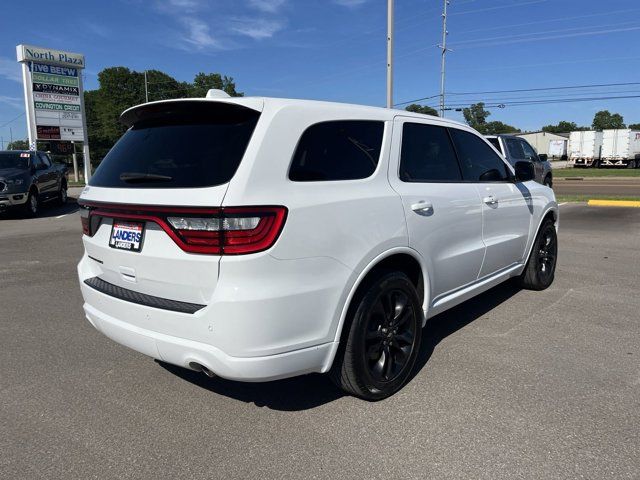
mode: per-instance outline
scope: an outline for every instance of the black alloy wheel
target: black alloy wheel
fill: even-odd
[[[415,286],[404,273],[395,271],[385,271],[370,279],[352,301],[349,316],[346,320],[340,346],[335,358],[330,375],[335,384],[348,393],[372,401],[381,400],[400,390],[409,380],[418,355],[420,345],[424,315]]]
[[[547,288],[553,283],[557,261],[558,249],[557,233],[553,221],[547,218],[541,226],[537,236],[527,264],[519,279],[520,285],[524,288],[532,290],[542,290]]]
[[[411,321],[415,314],[408,297],[402,290],[388,290],[382,292],[368,314],[367,326],[365,332],[363,354],[370,375],[377,382],[389,382],[396,379],[410,359],[414,344],[416,327],[415,322]]]

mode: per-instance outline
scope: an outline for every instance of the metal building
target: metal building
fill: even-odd
[[[531,132],[516,134],[516,135],[525,139],[534,147],[539,154],[544,154],[548,155],[550,159],[555,158],[560,158],[567,154],[567,150],[569,135],[569,133],[560,133],[558,134],[542,131]]]

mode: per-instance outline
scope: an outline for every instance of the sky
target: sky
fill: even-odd
[[[314,99],[384,106],[386,99],[386,0],[81,0],[31,0],[27,2],[10,1],[4,6],[0,39],[0,137],[26,138],[23,87],[14,47],[21,43],[82,53],[86,56],[85,89],[98,88],[97,73],[108,66],[125,66],[134,70],[159,69],[182,81],[191,81],[197,72],[216,72],[233,77],[238,90],[248,95]],[[490,120],[500,120],[524,130],[538,130],[543,125],[565,120],[589,126],[596,111],[605,109],[622,114],[627,123],[640,123],[640,98],[606,99],[566,103],[566,100],[610,96],[640,97],[640,1],[631,0],[450,0],[448,21],[446,99],[448,105],[461,106],[480,101],[492,106]],[[394,104],[432,96],[424,103],[437,106],[440,87],[440,52],[443,0],[395,0],[395,49]],[[607,86],[535,91],[503,92],[513,90],[607,84]],[[448,110],[446,117],[462,121],[462,113]],[[517,102],[562,100],[562,103],[516,104]]]

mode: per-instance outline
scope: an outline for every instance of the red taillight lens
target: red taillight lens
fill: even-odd
[[[223,253],[228,254],[242,254],[253,253],[270,248],[276,241],[283,227],[287,210],[283,207],[263,207],[261,208],[225,208],[223,226],[224,240]]]
[[[154,222],[164,230],[182,250],[191,253],[226,255],[234,255],[254,253],[268,249],[274,244],[283,228],[287,212],[286,207],[255,207],[209,208],[140,206],[112,204],[108,205],[84,202],[81,215],[86,211],[86,220],[82,217],[83,233],[91,236],[90,217],[104,217]]]

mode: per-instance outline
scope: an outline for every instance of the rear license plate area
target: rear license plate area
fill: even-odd
[[[141,251],[144,237],[144,223],[136,222],[122,221],[114,219],[109,240],[109,246],[112,248],[136,252]]]

